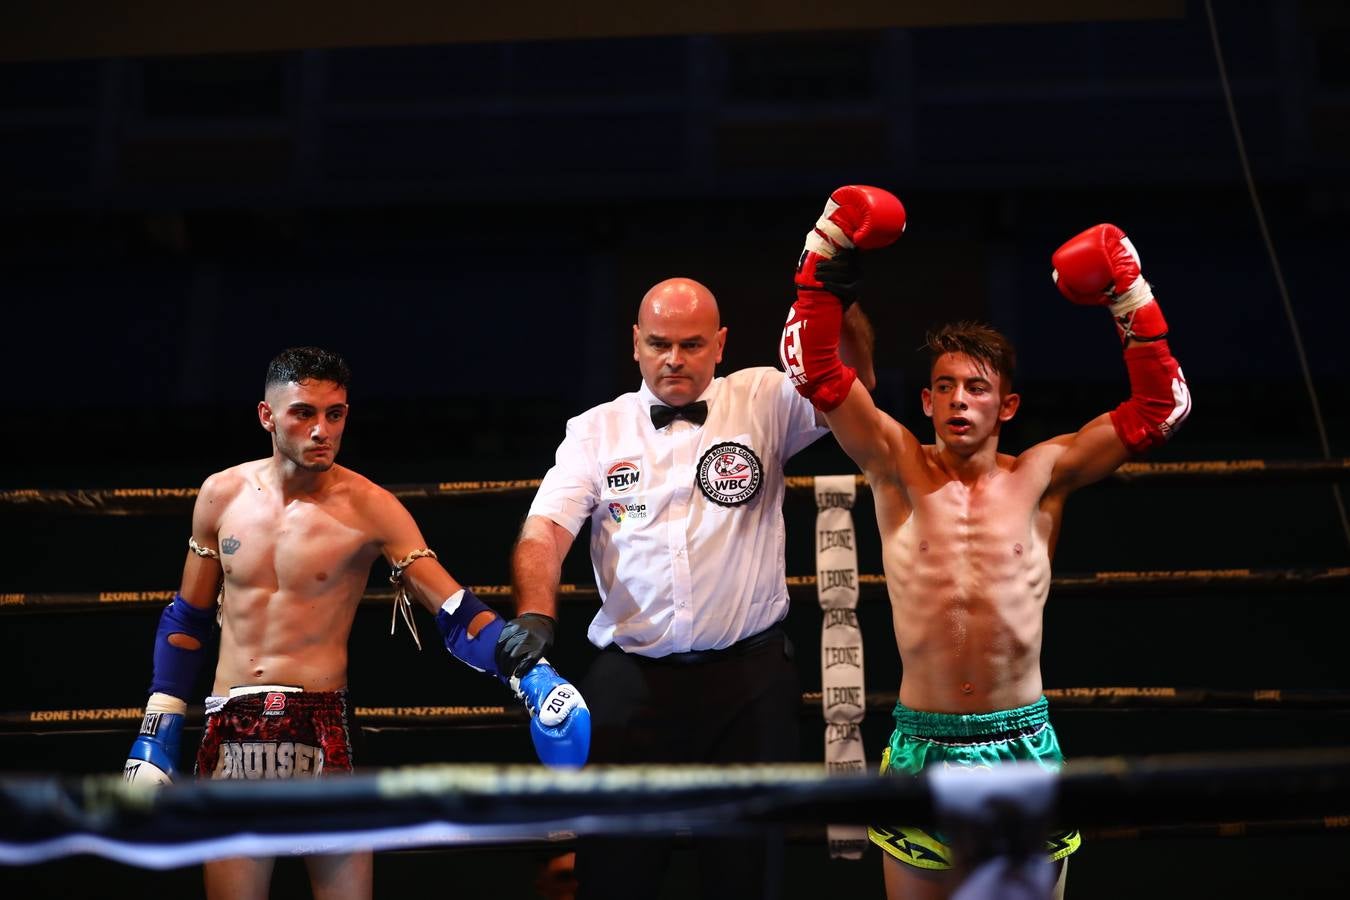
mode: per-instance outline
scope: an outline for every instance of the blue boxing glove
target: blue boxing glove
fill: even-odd
[[[587,761],[591,734],[591,717],[587,706],[579,691],[562,677],[547,661],[542,659],[520,677],[509,677],[508,684],[525,704],[531,715],[530,730],[537,754],[545,765],[556,767],[580,767]]]
[[[446,600],[435,618],[446,647],[452,655],[479,671],[490,673],[509,686],[529,710],[531,737],[540,761],[549,766],[578,767],[586,762],[589,750],[591,727],[589,710],[577,689],[562,678],[552,666],[542,659],[519,677],[500,671],[495,651],[506,623],[466,587]],[[469,635],[470,623],[485,610],[494,617],[474,635]]]
[[[143,782],[153,784],[171,783],[178,776],[178,762],[180,754],[180,741],[187,705],[179,699],[156,692],[151,696],[137,737],[132,746],[124,767],[124,780],[128,782]]]

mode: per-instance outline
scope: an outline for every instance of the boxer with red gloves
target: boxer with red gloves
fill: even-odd
[[[1071,239],[1053,254],[1056,284],[1072,302],[1107,306],[1124,343],[1132,396],[1113,411],[1101,414],[1074,433],[1053,437],[1015,456],[998,452],[1000,428],[1016,414],[1021,398],[1011,390],[1016,358],[1007,339],[989,326],[973,323],[950,324],[927,335],[931,379],[920,395],[935,436],[928,444],[876,406],[837,355],[840,315],[858,293],[856,249],[873,249],[894,241],[904,229],[905,213],[897,198],[877,188],[852,186],[835,191],[807,241],[796,274],[797,298],[783,332],[779,355],[794,386],[822,412],[842,447],[865,473],[873,492],[902,673],[894,732],[883,756],[882,771],[907,778],[927,769],[978,770],[1013,760],[1056,771],[1064,762],[1043,695],[1039,658],[1053,550],[1068,493],[1107,476],[1125,461],[1170,439],[1190,411],[1190,391],[1165,339],[1167,328],[1129,239],[1114,225],[1098,225]],[[946,895],[978,860],[938,831],[887,822],[869,828],[870,839],[883,849],[886,888],[891,898]],[[1069,856],[1081,842],[1076,830],[1046,835],[1046,857],[1004,867],[1024,891],[1062,895]]]

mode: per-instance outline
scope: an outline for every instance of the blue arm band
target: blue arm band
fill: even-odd
[[[216,611],[212,608],[200,609],[185,601],[179,594],[175,594],[173,601],[162,613],[155,639],[153,659],[154,669],[150,693],[160,692],[184,700],[190,698],[204,659],[204,649],[211,635]],[[197,640],[203,649],[188,650],[171,645],[168,639],[171,634],[184,634]]]
[[[475,617],[484,611],[494,612],[465,587],[457,605],[452,604],[453,596],[436,615],[436,622],[449,652],[455,657],[478,671],[499,675],[495,659],[495,646],[505,623],[495,613],[492,621],[471,638],[468,634],[468,627]],[[446,609],[452,606],[453,612]]]

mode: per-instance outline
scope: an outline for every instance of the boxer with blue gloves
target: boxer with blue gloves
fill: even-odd
[[[269,366],[258,414],[261,427],[272,436],[272,456],[225,469],[206,479],[197,497],[180,591],[162,613],[154,644],[154,672],[145,716],[124,768],[127,781],[156,783],[174,780],[181,769],[180,741],[187,700],[200,695],[197,686],[214,635],[220,641],[195,773],[213,779],[283,779],[352,771],[347,686],[347,643],[372,564],[381,558],[391,563],[398,588],[395,610],[411,623],[412,597],[436,618],[448,650],[471,667],[492,674],[512,689],[531,712],[531,737],[541,760],[548,765],[579,766],[587,760],[590,736],[589,712],[579,692],[542,659],[499,671],[495,650],[506,629],[502,620],[441,567],[407,509],[389,492],[335,461],[346,423],[348,370],[342,358],[316,347],[286,349]],[[316,896],[369,898],[373,887],[370,852],[306,857]],[[237,858],[210,861],[205,865],[207,897],[266,896],[274,860]]]

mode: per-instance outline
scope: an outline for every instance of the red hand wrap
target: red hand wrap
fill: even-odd
[[[1165,339],[1129,346],[1123,353],[1131,384],[1131,397],[1111,413],[1112,424],[1121,440],[1132,453],[1138,455],[1166,442],[1185,421],[1191,409],[1191,398],[1184,376]]]
[[[783,331],[780,346],[780,357],[785,371],[798,392],[810,400],[817,409],[827,413],[840,405],[847,396],[856,377],[856,371],[841,361],[838,351],[843,311],[840,300],[826,291],[800,289]]]

